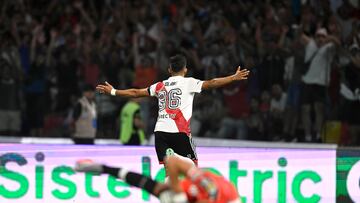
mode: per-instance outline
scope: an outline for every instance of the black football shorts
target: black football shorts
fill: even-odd
[[[163,164],[167,149],[171,148],[176,154],[189,158],[194,161],[195,164],[197,164],[197,158],[195,146],[193,142],[192,138],[185,133],[170,133],[158,131],[156,131],[155,134],[155,147],[158,159],[160,164]]]

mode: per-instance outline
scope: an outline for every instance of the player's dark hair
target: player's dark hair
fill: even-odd
[[[175,72],[180,72],[182,70],[186,67],[186,63],[187,63],[185,56],[181,55],[177,54],[179,55],[177,55],[170,57],[170,68],[173,72],[177,73]]]

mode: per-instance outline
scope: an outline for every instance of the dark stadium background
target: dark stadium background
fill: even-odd
[[[317,27],[325,27],[328,33],[341,41],[331,65],[330,83],[326,90],[326,105],[324,111],[323,139],[312,142],[336,142],[343,145],[359,145],[359,101],[349,103],[340,92],[340,84],[351,84],[353,90],[360,87],[359,67],[355,68],[350,57],[359,56],[360,30],[358,1],[314,0],[307,1],[293,0],[247,0],[215,1],[159,0],[155,1],[143,0],[125,1],[105,0],[74,1],[66,0],[16,0],[0,2],[1,11],[0,22],[0,70],[1,112],[8,111],[15,113],[21,125],[19,129],[0,132],[4,136],[61,137],[71,137],[71,113],[83,87],[87,84],[94,86],[105,81],[111,82],[116,88],[145,87],[167,77],[168,57],[178,53],[184,54],[188,58],[189,75],[202,80],[233,73],[238,65],[251,69],[251,74],[248,81],[234,84],[222,89],[206,92],[196,98],[193,119],[193,136],[203,137],[273,141],[304,141],[300,102],[293,105],[283,105],[279,112],[271,112],[271,103],[302,90],[289,88],[299,82],[299,76],[286,66],[288,58],[301,54],[302,47],[298,42],[299,35],[303,32],[313,38]],[[120,109],[127,100],[96,94],[97,112],[97,138],[111,138],[118,139]],[[157,115],[156,100],[148,99],[142,102],[142,115],[147,127],[146,134],[150,137]],[[233,131],[220,128],[228,124]],[[295,67],[302,67],[301,62],[296,62]],[[293,118],[299,118],[290,127]]]

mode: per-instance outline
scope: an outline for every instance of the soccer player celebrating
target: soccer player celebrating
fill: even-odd
[[[187,70],[185,57],[181,55],[177,55],[170,58],[170,66],[168,70],[171,76],[166,80],[154,84],[147,88],[139,89],[134,89],[118,90],[113,88],[113,86],[106,82],[96,87],[99,92],[115,96],[130,97],[144,97],[153,96],[157,97],[159,110],[158,117],[154,132],[155,132],[155,146],[159,162],[162,163],[168,149],[172,149],[176,153],[182,156],[187,157],[194,161],[197,165],[197,158],[194,145],[192,141],[190,127],[190,121],[192,114],[193,100],[195,93],[199,93],[204,90],[221,87],[236,81],[246,80],[250,70],[245,69],[241,70],[239,66],[234,75],[203,81],[189,77],[185,77]]]
[[[198,168],[187,158],[176,155],[174,156],[170,156],[165,158],[168,169],[168,174],[171,182],[163,183],[157,182],[146,176],[120,168],[109,167],[109,166],[93,162],[90,160],[81,160],[76,163],[75,170],[79,172],[88,172],[98,174],[108,174],[114,177],[119,178],[131,185],[145,190],[155,196],[158,197],[161,203],[239,203],[240,199],[234,186],[222,177],[209,172],[205,172]],[[184,179],[179,179],[179,175],[184,175]]]

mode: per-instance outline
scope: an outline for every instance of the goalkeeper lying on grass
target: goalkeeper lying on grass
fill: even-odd
[[[222,177],[207,171],[204,171],[196,167],[190,159],[177,155],[166,157],[166,162],[168,167],[169,181],[165,183],[156,182],[150,178],[137,173],[128,171],[124,169],[112,167],[98,163],[93,162],[90,160],[81,160],[76,163],[75,170],[79,172],[88,172],[98,174],[107,174],[123,180],[127,183],[133,186],[144,189],[153,195],[159,198],[161,203],[239,203],[240,200],[236,190],[233,185]],[[178,178],[182,175],[186,176],[182,179]]]

